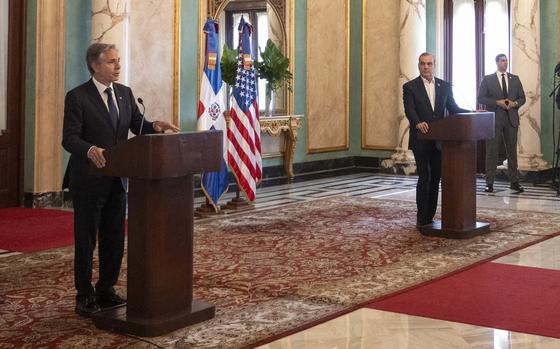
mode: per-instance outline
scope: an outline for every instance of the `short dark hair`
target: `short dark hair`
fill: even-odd
[[[89,71],[93,76],[94,72],[92,65],[94,63],[99,63],[101,58],[102,54],[110,50],[117,50],[116,46],[115,44],[97,43],[92,43],[88,48],[86,52],[86,63]]]
[[[427,56],[433,57],[432,58],[432,60],[435,64],[435,59],[434,55],[428,52],[424,52],[422,53],[421,53],[418,59],[420,60],[420,58]]]
[[[506,57],[507,60],[507,55],[502,53],[501,53],[497,55],[495,59],[496,63],[500,62],[499,61],[502,57]]]

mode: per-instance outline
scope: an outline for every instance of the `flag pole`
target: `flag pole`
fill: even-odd
[[[227,204],[221,207],[227,209],[232,210],[247,210],[252,209],[255,207],[244,198],[240,196],[239,184],[237,182],[236,189],[236,196],[226,203]]]

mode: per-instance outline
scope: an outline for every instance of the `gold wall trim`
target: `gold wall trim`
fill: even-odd
[[[60,191],[62,183],[62,149],[61,145],[64,108],[64,0],[39,0],[37,4],[36,49],[35,104],[35,131],[33,192],[43,192]]]
[[[180,126],[180,88],[181,80],[180,82],[181,60],[181,0],[175,0],[175,7],[174,30],[174,55],[173,64],[174,68],[173,73],[173,114],[172,116],[173,120],[173,124]]]
[[[266,0],[272,7],[276,14],[280,20],[283,32],[286,33],[286,0],[272,0]],[[208,4],[207,15],[215,19],[219,18],[218,17],[231,0],[208,0]],[[292,0],[287,0],[291,2]]]
[[[382,145],[366,145],[361,147],[363,148],[361,149],[372,150],[382,150],[395,151],[395,147],[388,146]]]
[[[289,68],[291,73],[294,74],[295,72],[294,67],[295,53],[295,7],[294,0],[289,0],[289,33],[287,33],[286,37],[289,38],[289,52],[290,66]],[[294,96],[294,82],[292,79],[292,91],[287,91],[288,99],[288,114],[293,116],[295,107]]]
[[[313,131],[313,127],[311,123],[309,108],[309,88],[310,84],[309,69],[307,70],[306,83],[307,102],[306,105],[306,118],[308,119],[306,136],[307,140],[307,153],[316,153],[349,150],[349,82],[350,76],[349,72],[350,52],[350,0],[345,0],[345,23],[344,27],[345,33],[345,84],[344,108],[345,122],[344,131],[345,144],[338,146],[316,147],[310,146],[310,135]],[[310,23],[309,3],[308,1],[307,14],[307,35],[306,42],[309,43],[309,33],[311,32]],[[310,51],[309,44],[307,44],[307,64],[309,67],[310,61]],[[326,73],[328,73],[328,67],[324,67]]]
[[[205,55],[205,38],[202,29],[207,17],[208,3],[205,1],[198,1],[199,6],[198,27],[198,69],[196,73],[197,77],[197,88],[196,86],[197,94],[197,98],[200,98],[200,93],[202,73],[204,65]],[[199,115],[195,115],[195,123],[197,120]],[[198,110],[198,108],[195,109]]]
[[[266,0],[271,6],[276,15],[278,16],[282,31],[284,35],[283,40],[289,42],[283,45],[286,55],[290,61],[289,71],[294,74],[294,62],[295,56],[294,52],[295,30],[295,0]],[[202,31],[202,26],[208,16],[212,17],[213,19],[218,20],[220,15],[231,0],[207,0],[203,1],[199,1],[199,31],[200,29],[199,42],[198,81],[198,95],[200,95],[201,76],[204,64],[205,56],[204,48],[205,40],[204,34]],[[285,103],[285,113],[289,115],[294,115],[294,98],[293,91],[284,88],[287,99]],[[220,43],[220,47],[223,46],[224,43]]]

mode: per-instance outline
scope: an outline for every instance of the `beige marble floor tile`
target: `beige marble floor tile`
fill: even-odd
[[[560,236],[559,236],[525,248],[495,260],[494,262],[516,265],[542,268],[560,270]]]
[[[470,325],[399,314],[369,309],[360,309],[354,312],[260,347],[258,349],[372,349],[378,348],[397,349],[419,349],[487,349],[537,349],[560,348],[560,340],[551,338],[512,332]]]

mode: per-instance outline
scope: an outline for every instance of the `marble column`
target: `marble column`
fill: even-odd
[[[511,72],[519,76],[523,85],[526,97],[526,104],[520,108],[520,125],[518,135],[518,155],[519,171],[536,171],[543,170],[549,167],[541,151],[541,106],[540,45],[540,33],[539,0],[512,0],[512,35]]]
[[[400,5],[400,63],[399,82],[397,92],[399,97],[398,110],[399,127],[398,134],[398,144],[396,150],[389,161],[384,161],[382,165],[385,167],[402,168],[405,174],[410,174],[416,171],[416,167],[412,153],[408,148],[408,143],[409,123],[405,116],[404,109],[402,102],[402,85],[418,76],[418,58],[420,54],[426,50],[426,4],[425,0],[401,0]]]
[[[120,83],[128,84],[129,80],[129,71],[127,67],[129,66],[129,24],[130,4],[130,0],[92,0],[92,43],[98,42],[115,44],[118,48],[122,66]]]
[[[33,195],[33,206],[40,206],[39,201],[51,200],[53,192],[60,191],[62,180],[63,157],[61,145],[64,104],[64,0],[43,0],[37,1],[36,14],[35,47],[29,49],[35,52],[35,59],[30,62],[28,68],[34,69],[35,73],[30,84],[32,90],[27,91],[32,94],[29,100],[34,104],[27,106],[26,116],[33,125],[27,124],[26,131],[26,156],[33,156],[33,165],[27,169],[24,191]],[[51,196],[42,198],[42,195]],[[52,205],[52,200],[47,202]]]

